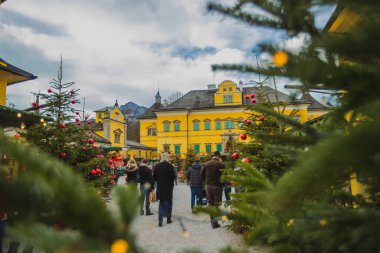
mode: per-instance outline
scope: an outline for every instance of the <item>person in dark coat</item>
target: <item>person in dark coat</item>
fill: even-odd
[[[135,184],[137,188],[138,178],[138,168],[139,168],[135,160],[136,159],[131,158],[128,162],[126,168],[125,166],[125,171],[127,175],[127,176],[126,180],[128,184]]]
[[[191,195],[191,209],[193,210],[195,203],[195,198],[197,198],[197,205],[199,205],[202,203],[203,195],[203,182],[201,177],[200,174],[202,167],[200,160],[195,160],[195,161],[188,170],[186,175],[190,185]]]
[[[150,168],[149,170],[148,163],[147,165],[148,161],[147,159],[143,159],[140,165],[138,170],[140,187],[140,215],[144,215],[144,199],[145,201],[145,212],[146,216],[153,215],[153,214],[150,210],[150,194],[154,189],[154,182],[152,172]]]
[[[174,166],[169,163],[169,153],[163,153],[161,162],[155,167],[153,177],[157,184],[156,195],[159,202],[159,212],[158,219],[159,223],[158,226],[161,227],[162,225],[164,213],[166,214],[167,220],[167,224],[173,223],[171,218],[172,216],[173,194],[174,183],[175,177]]]
[[[222,203],[223,185],[224,185],[221,181],[221,177],[222,173],[226,166],[222,162],[220,152],[216,151],[213,156],[213,159],[205,163],[202,168],[201,173],[201,177],[205,184],[206,193],[208,201],[209,206],[213,206],[218,209]],[[216,228],[220,227],[217,220],[210,215],[212,228]]]

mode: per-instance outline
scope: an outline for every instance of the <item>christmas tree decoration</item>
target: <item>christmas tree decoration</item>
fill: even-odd
[[[54,91],[50,88],[46,91],[48,91],[48,93],[52,93]]]
[[[37,103],[36,102],[32,102],[32,106],[35,107],[37,106]]]
[[[91,121],[87,121],[87,124],[90,125],[93,123]]]
[[[113,179],[110,183],[111,185],[115,185],[115,181]]]
[[[79,115],[81,113],[77,111],[77,112],[74,113],[77,115]]]
[[[95,143],[94,142],[94,140],[92,139],[88,139],[88,143],[91,144]]]
[[[60,128],[66,128],[66,124],[65,123],[61,123],[60,126]]]
[[[246,140],[247,138],[247,134],[246,133],[242,133],[240,136],[240,137],[242,140]]]
[[[256,102],[256,99],[252,99],[251,102],[252,104],[256,104],[257,100]]]
[[[233,186],[235,186],[235,181],[230,181],[231,186],[235,187]]]
[[[125,240],[119,239],[115,241],[114,242],[111,247],[111,253],[127,253],[128,249],[129,249],[129,245]]]
[[[78,118],[76,118],[76,122],[79,122],[81,120]]]
[[[246,118],[245,122],[248,126],[249,125],[252,123],[251,120],[247,119]]]
[[[232,158],[236,160],[236,159],[240,158],[239,157],[238,153],[233,153],[231,156]]]
[[[261,116],[257,119],[260,121],[264,121],[265,117],[264,119],[264,116]]]
[[[80,126],[81,126],[81,122],[78,122],[77,125]]]
[[[63,152],[62,151],[59,155],[59,157],[64,158],[68,155],[67,154]]]
[[[21,137],[21,135],[17,133],[18,134],[16,134],[13,136],[17,139]]]
[[[81,149],[82,151],[86,151],[88,149],[86,147],[82,147]]]
[[[275,53],[273,57],[273,61],[275,65],[275,66],[279,67],[282,67],[287,64],[288,60],[288,54],[285,52],[283,51],[279,51]]]
[[[224,214],[221,218],[222,222],[224,222],[228,221],[228,217],[225,215]]]
[[[78,101],[75,100],[71,100],[71,103],[74,104]]]
[[[255,98],[255,94],[252,93],[250,96],[250,98],[253,98],[251,99]]]
[[[91,173],[92,175],[96,175],[97,174],[95,170],[91,170]]]
[[[45,121],[44,118],[41,118],[40,121],[42,123]]]
[[[245,94],[245,99],[250,99],[250,95],[248,93],[246,96]]]
[[[17,118],[21,118],[22,116],[22,114],[21,113],[17,113],[16,117],[17,115]]]
[[[97,149],[99,147],[97,145],[93,145],[93,149]]]

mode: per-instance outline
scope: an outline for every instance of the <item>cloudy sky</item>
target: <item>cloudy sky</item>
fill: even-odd
[[[211,65],[217,63],[228,63],[251,62],[255,59],[252,50],[261,42],[271,40],[282,42],[283,38],[272,31],[249,27],[239,22],[206,12],[207,0],[94,0],[73,0],[69,1],[55,0],[9,0],[0,7],[0,57],[12,64],[36,75],[38,79],[10,86],[8,90],[8,101],[22,109],[28,107],[33,100],[31,93],[39,90],[46,91],[52,78],[56,76],[61,53],[64,63],[64,81],[76,81],[75,87],[80,89],[80,97],[86,97],[86,110],[90,111],[114,104],[116,98],[122,104],[131,101],[144,106],[150,106],[154,100],[158,85],[163,99],[176,91],[185,93],[193,89],[204,89],[208,83],[219,83],[226,79],[247,81],[258,77],[252,76],[242,76],[235,73],[212,73]],[[321,10],[318,22],[323,26],[332,11]],[[301,37],[285,43],[295,47],[303,42]]]

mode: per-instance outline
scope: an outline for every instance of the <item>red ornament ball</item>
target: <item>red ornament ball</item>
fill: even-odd
[[[49,88],[47,91],[49,92],[47,93],[51,93],[52,91],[53,90]]]
[[[88,149],[86,147],[82,147],[82,151],[86,151]]]
[[[74,104],[76,103],[76,100],[72,100],[71,103]]]
[[[250,99],[251,97],[252,99],[256,97],[255,96],[253,93],[250,95]]]
[[[101,172],[102,171],[98,168],[95,169],[95,170],[97,174],[100,174]]]
[[[236,186],[235,181],[230,181],[231,186],[235,186],[235,184]]]
[[[20,134],[16,134],[13,136],[17,139],[21,137],[21,135]]]
[[[240,137],[242,140],[246,140],[247,138],[247,137],[246,133],[242,133]]]
[[[236,153],[233,153],[231,157],[234,159],[238,159],[239,157],[240,156]]]
[[[76,122],[79,122],[81,120],[78,118],[76,118]]]
[[[61,123],[60,126],[60,128],[65,128],[65,126],[66,128],[65,123]]]
[[[80,126],[81,126],[81,122],[78,122],[77,125]]]
[[[88,143],[91,144],[95,143],[94,142],[94,140],[92,139],[88,139]]]
[[[245,99],[249,99],[250,97],[250,95],[248,93],[246,96],[245,94]]]
[[[115,185],[115,181],[113,179],[111,182],[111,185]]]
[[[34,101],[32,104],[33,107],[36,107],[37,105],[36,101],[35,103]]]
[[[244,122],[248,125],[250,125],[252,123],[251,120],[248,119]]]
[[[62,158],[66,157],[66,153],[63,152],[58,155]]]
[[[264,121],[265,117],[264,119],[264,116],[260,116],[259,119],[259,121]]]
[[[87,124],[91,125],[93,123],[90,121],[88,121]]]
[[[77,112],[76,111],[76,115],[79,115],[81,113]]]
[[[96,149],[99,147],[97,145],[93,145],[93,148]]]
[[[253,105],[254,104],[257,102],[256,99],[252,99],[251,101]]]
[[[93,170],[95,169],[91,170],[91,174],[94,175],[96,175],[97,174],[95,170]]]

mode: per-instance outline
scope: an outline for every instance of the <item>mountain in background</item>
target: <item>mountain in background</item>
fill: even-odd
[[[120,106],[120,108],[123,114],[133,121],[137,119],[140,116],[147,111],[148,108],[144,107],[145,106],[140,106],[133,102],[129,102],[125,104]]]

